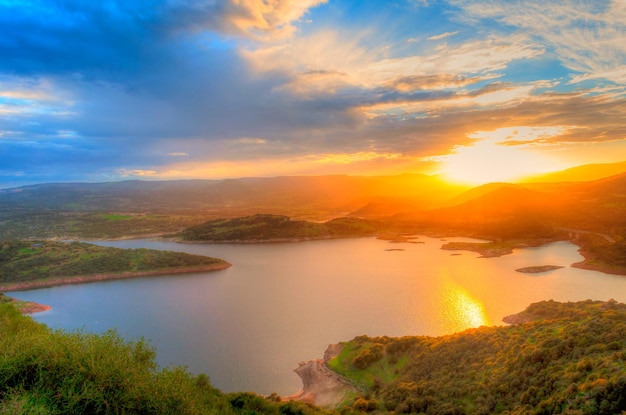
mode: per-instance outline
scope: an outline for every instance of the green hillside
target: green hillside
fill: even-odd
[[[548,301],[532,305],[517,318],[528,323],[504,327],[483,327],[444,337],[369,338],[361,336],[343,344],[342,353],[328,363],[332,369],[358,382],[365,392],[351,404],[355,407],[377,413],[472,414],[619,414],[626,410],[626,305],[613,302],[599,302],[559,303]]]
[[[360,392],[353,394],[338,410],[325,410],[297,402],[280,402],[276,395],[265,398],[249,393],[224,394],[211,386],[207,375],[195,376],[179,367],[159,368],[154,361],[155,351],[143,340],[128,342],[112,331],[101,335],[55,331],[22,315],[9,303],[0,303],[0,413],[23,414],[277,414],[418,414],[623,414],[626,408],[626,305],[612,301],[600,302],[559,303],[547,301],[534,304],[514,318],[520,324],[498,327],[483,327],[443,337],[407,337],[397,338],[360,336],[344,344],[340,354],[328,363],[332,369],[350,378]]]
[[[279,403],[248,393],[224,394],[212,387],[207,376],[190,374],[186,369],[178,367],[158,368],[154,360],[156,351],[144,341],[126,342],[117,333],[110,331],[100,335],[54,331],[21,315],[12,305],[0,303],[0,413],[25,415],[80,414],[107,415],[136,414],[173,415],[240,415],[260,414],[279,415],[284,414],[321,415],[328,412],[300,403]]]
[[[188,241],[200,241],[223,242],[288,240],[319,239],[346,237],[371,236],[376,233],[380,225],[374,221],[352,218],[339,218],[323,223],[298,220],[292,220],[288,217],[279,215],[257,214],[258,215],[237,218],[212,220],[186,229],[179,234],[182,239]]]
[[[143,249],[123,249],[97,246],[91,244],[76,242],[67,243],[48,241],[39,242],[27,241],[8,241],[0,243],[0,289],[10,283],[42,282],[53,279],[61,279],[70,277],[111,276],[128,273],[146,274],[173,271],[173,272],[216,269],[226,267],[228,263],[220,259],[191,254]]]

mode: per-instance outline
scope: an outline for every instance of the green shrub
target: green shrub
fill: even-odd
[[[179,367],[159,368],[155,362],[155,351],[145,340],[126,341],[113,330],[100,334],[54,331],[20,314],[11,304],[0,303],[0,414],[41,415],[53,414],[134,415],[218,415],[263,414],[273,415],[290,414],[313,415],[331,413],[309,405],[295,402],[281,403],[275,396],[272,400],[248,393],[225,395],[211,386],[208,375],[193,376],[186,369]]]
[[[181,368],[158,369],[154,360],[155,351],[144,341],[127,342],[112,330],[101,335],[53,331],[22,316],[11,305],[0,305],[0,390],[1,412],[16,408],[25,413],[112,414],[199,414],[222,413],[223,408],[229,409],[218,391],[214,389],[205,381],[201,382]]]

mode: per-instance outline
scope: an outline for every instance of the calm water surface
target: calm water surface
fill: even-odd
[[[521,250],[499,258],[477,258],[478,253],[441,250],[442,240],[420,236],[418,244],[395,244],[369,238],[277,244],[221,245],[180,244],[146,240],[98,242],[102,245],[126,248],[141,247],[185,252],[220,257],[232,263],[232,267],[224,271],[112,281],[58,287],[15,293],[15,297],[51,305],[53,310],[35,315],[37,320],[55,328],[100,332],[114,327],[128,338],[146,337],[157,349],[157,360],[162,365],[186,365],[193,373],[207,373],[215,386],[225,391],[292,394],[301,387],[300,379],[292,372],[298,362],[321,357],[328,344],[351,339],[358,335],[443,335],[482,325],[500,325],[502,317],[522,310],[532,302],[549,299],[566,301],[615,299],[626,303],[626,277],[570,268],[570,264],[582,260],[575,245],[563,242]],[[531,275],[514,272],[518,267],[549,264],[567,267],[554,271]],[[465,238],[448,238],[452,241],[470,240]]]

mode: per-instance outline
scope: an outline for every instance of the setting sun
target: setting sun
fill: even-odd
[[[455,146],[451,154],[440,158],[443,166],[441,172],[449,181],[473,185],[477,185],[492,182],[508,182],[518,180],[524,177],[548,172],[564,168],[564,164],[536,151],[526,143],[561,134],[564,129],[560,127],[537,128],[529,127],[513,127],[499,129],[492,131],[479,131],[468,136],[478,141],[468,146]]]

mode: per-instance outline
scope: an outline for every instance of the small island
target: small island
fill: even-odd
[[[492,242],[488,243],[478,242],[477,243],[471,242],[449,242],[441,246],[441,249],[448,250],[460,250],[471,251],[479,253],[481,258],[498,257],[504,255],[510,254],[516,246],[509,244],[497,244]]]
[[[540,246],[546,243],[554,241],[556,239],[542,238],[515,240],[503,240],[495,242],[448,242],[442,245],[441,249],[448,250],[460,250],[471,251],[479,253],[481,258],[499,257],[504,255],[511,254],[515,248],[516,249]]]
[[[516,269],[517,272],[526,273],[539,273],[546,272],[562,268],[564,268],[563,266],[553,265],[545,265],[541,266],[534,266],[524,267]]]
[[[391,243],[402,243],[421,244],[425,243],[422,241],[417,241],[414,239],[418,239],[418,236],[412,234],[394,233],[386,232],[388,233],[381,233],[376,236],[377,239],[387,241]]]

